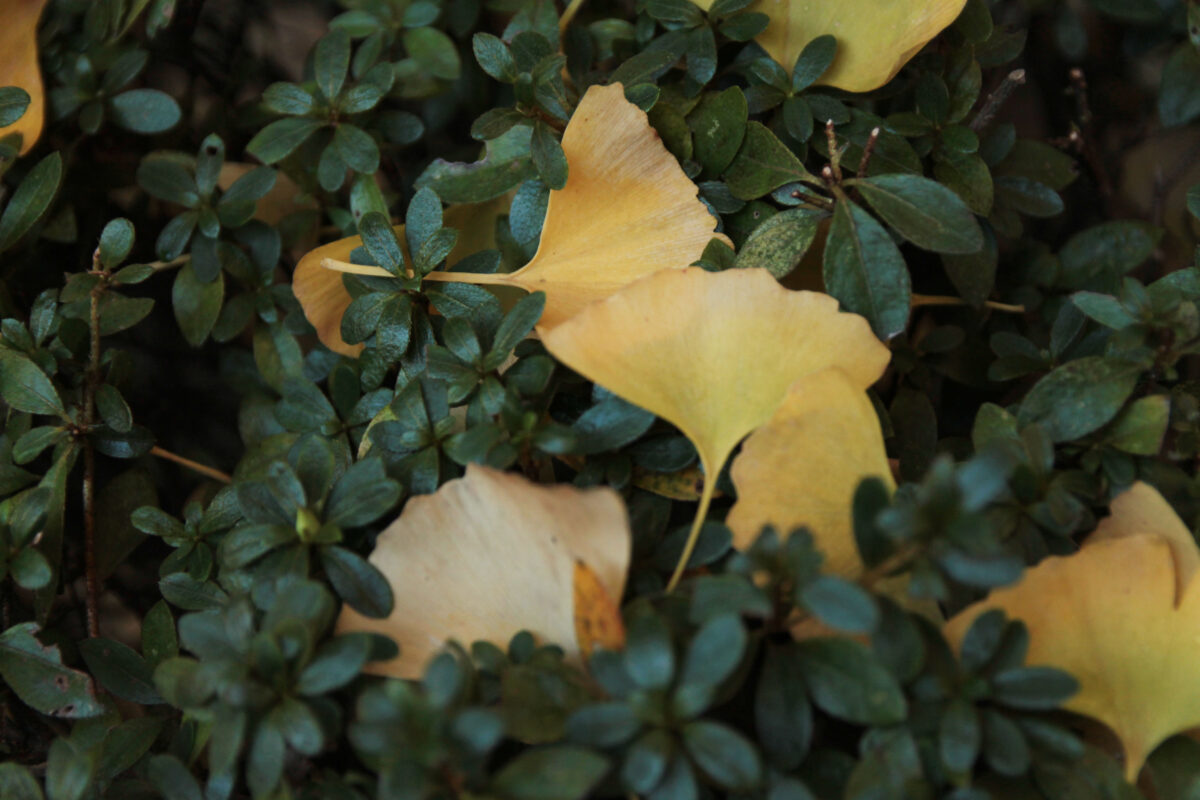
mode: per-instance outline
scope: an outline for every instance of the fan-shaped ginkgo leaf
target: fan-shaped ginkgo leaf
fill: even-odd
[[[770,55],[790,72],[807,44],[821,35],[833,35],[837,41],[837,54],[831,66],[817,82],[852,92],[870,91],[884,85],[927,43],[953,22],[965,6],[966,0],[757,0],[747,10],[765,13],[771,21],[756,40]],[[694,0],[706,11],[713,5],[713,0]]]
[[[851,385],[862,391],[879,378],[891,355],[861,316],[839,311],[837,301],[823,293],[786,291],[765,269],[741,269],[715,273],[692,267],[684,270],[664,270],[635,283],[606,300],[593,304],[541,337],[547,349],[564,364],[611,391],[675,424],[696,446],[707,477],[692,534],[671,584],[673,588],[687,561],[712,495],[716,476],[739,441],[770,418],[796,379],[834,365],[842,366]]]
[[[352,236],[321,246],[302,257],[293,274],[293,291],[323,344],[333,351],[354,357],[362,350],[363,344],[347,344],[341,337],[341,320],[352,299],[343,282],[343,271],[323,268],[323,262],[340,263],[349,262],[351,253],[364,244],[360,236]],[[508,210],[512,197],[505,195],[483,203],[453,206],[444,213],[444,224],[458,230],[459,236],[455,247],[446,260],[451,265],[469,255],[495,246],[495,219]],[[396,234],[407,255],[404,226],[395,226]],[[393,276],[379,269],[380,276]],[[369,271],[373,268],[363,269],[355,267],[355,271]]]
[[[860,480],[875,476],[894,486],[879,423],[874,407],[860,385],[855,385],[841,368],[834,367],[802,377],[795,383],[769,421],[749,436],[730,471],[739,495],[726,520],[733,533],[735,547],[746,548],[754,542],[764,525],[770,524],[784,534],[802,525],[809,528],[830,572],[855,578],[863,569],[853,534],[852,501]]]
[[[1189,533],[1154,489],[1138,484],[1113,504],[1114,516],[1077,553],[1063,557],[1051,557],[1027,571],[1020,584],[993,592],[987,599],[964,610],[946,625],[949,640],[959,643],[974,618],[995,607],[1026,624],[1031,639],[1026,663],[1056,667],[1070,672],[1079,681],[1080,689],[1063,707],[1105,723],[1123,743],[1127,779],[1134,780],[1152,749],[1172,735],[1200,725],[1200,683],[1195,676],[1200,659],[1200,584],[1190,578],[1181,591],[1176,588],[1179,577],[1193,571],[1199,553]]]
[[[548,298],[538,329],[551,329],[596,300],[606,297],[634,281],[665,268],[683,268],[699,259],[711,238],[728,239],[713,232],[717,222],[697,196],[698,190],[669,153],[643,111],[625,99],[621,84],[589,87],[564,132],[561,144],[570,169],[564,189],[551,191],[538,249],[532,260],[516,272],[503,274],[431,273],[425,279],[516,286],[529,292],[544,291]],[[326,256],[325,266],[331,269],[345,268],[344,260]]]
[[[0,86],[18,86],[30,95],[30,103],[22,117],[8,127],[0,127],[0,138],[15,132],[23,136],[19,154],[24,154],[32,148],[40,136],[44,125],[45,109],[45,94],[39,66],[37,32],[40,15],[48,0],[5,0],[1,5],[3,23],[0,27]]]
[[[338,624],[339,631],[372,631],[388,635],[401,647],[398,658],[368,666],[373,673],[404,678],[420,677],[426,663],[451,638],[467,644],[482,639],[503,647],[515,633],[527,629],[544,642],[560,645],[574,661],[594,643],[580,640],[580,633],[610,647],[622,644],[619,618],[609,619],[622,595],[630,557],[631,537],[626,510],[618,495],[610,489],[579,489],[568,486],[541,487],[520,476],[470,464],[465,477],[447,482],[434,494],[411,498],[400,516],[379,537],[370,560],[389,580],[395,600],[393,613],[384,620],[367,619],[345,606]],[[576,602],[592,604],[578,609]]]

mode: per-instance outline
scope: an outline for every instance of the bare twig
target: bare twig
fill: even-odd
[[[85,435],[83,439],[85,467],[82,494],[85,530],[86,611],[88,635],[93,638],[99,636],[98,617],[98,602],[100,586],[95,549],[96,514],[95,509],[95,457],[93,445],[89,437]],[[100,275],[100,279],[90,292],[89,332],[90,336],[89,355],[84,384],[83,428],[90,431],[95,421],[95,398],[101,379],[100,316],[100,301],[107,288],[107,271],[100,265],[100,252],[98,247],[93,256],[92,273]]]
[[[1009,73],[1002,82],[986,99],[983,105],[969,126],[975,133],[980,133],[990,125],[1001,108],[1016,88],[1024,84],[1026,80],[1026,73],[1024,69],[1018,69]]]
[[[857,176],[861,177],[865,175],[877,143],[881,131],[881,127],[875,127],[871,132],[864,148],[857,172]]]
[[[830,170],[835,180],[840,183],[843,177],[840,165],[840,158],[841,154],[838,146],[834,123],[833,119],[829,119],[826,124],[825,128],[828,146],[830,162]]]

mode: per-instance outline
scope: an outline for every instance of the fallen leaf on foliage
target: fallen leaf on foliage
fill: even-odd
[[[624,642],[616,606],[623,593],[632,543],[625,507],[614,490],[537,485],[520,476],[470,464],[464,478],[449,481],[433,494],[411,498],[400,516],[379,537],[369,560],[388,578],[395,598],[394,610],[386,620],[367,619],[345,606],[338,623],[338,631],[373,631],[390,636],[401,648],[397,659],[368,665],[372,673],[404,678],[419,678],[427,662],[451,638],[467,644],[482,639],[503,647],[516,632],[527,629],[544,642],[558,644],[576,661],[596,643],[615,648]]]
[[[310,195],[306,195],[298,185],[281,170],[277,170],[275,182],[271,190],[257,201],[254,217],[274,227],[294,212],[305,210],[319,210],[319,203]],[[260,164],[240,162],[227,162],[222,165],[218,178],[218,187],[225,192],[240,178],[252,170],[260,168]]]
[[[802,525],[809,528],[830,572],[847,577],[856,577],[863,569],[853,534],[852,501],[860,480],[875,476],[894,488],[878,417],[862,386],[855,384],[840,367],[833,367],[803,377],[794,384],[769,421],[750,435],[732,465],[731,476],[738,490],[737,499],[726,520],[733,533],[734,546],[743,549],[750,546],[768,523],[784,534]]]
[[[550,193],[538,251],[529,263],[512,273],[482,274],[432,272],[425,279],[515,286],[530,292],[543,291],[547,297],[539,331],[556,326],[596,300],[603,299],[636,280],[666,268],[682,268],[699,259],[711,238],[728,239],[713,232],[717,222],[697,196],[699,191],[665,147],[643,111],[625,99],[621,84],[589,87],[563,134],[562,145],[570,170],[565,188]],[[323,265],[332,270],[347,268],[346,259],[325,253]],[[374,274],[372,270],[355,267],[354,272]]]
[[[831,35],[837,39],[837,54],[830,68],[816,83],[854,92],[867,92],[885,84],[927,43],[956,20],[967,0],[757,0],[747,10],[765,13],[771,21],[755,40],[790,73],[805,46],[818,36]],[[715,0],[695,0],[701,8],[709,11]]]
[[[12,125],[0,128],[0,137],[16,132],[22,135],[22,143],[19,153],[23,155],[32,148],[40,136],[44,125],[45,109],[45,95],[38,58],[37,28],[41,13],[48,0],[6,0],[3,4],[3,24],[0,28],[0,86],[18,86],[29,94],[31,101],[23,116]]]
[[[733,449],[745,436],[769,419],[797,379],[835,365],[842,366],[851,385],[863,390],[881,377],[891,353],[873,334],[865,318],[838,310],[838,302],[826,294],[787,291],[764,269],[742,269],[711,273],[697,267],[680,270],[664,270],[633,284],[542,335],[546,348],[565,365],[627,400],[675,424],[696,445],[706,477],[695,524],[679,567],[685,565],[713,493],[715,480]]]
[[[352,299],[343,282],[343,272],[323,267],[323,262],[349,262],[351,253],[364,244],[360,236],[352,236],[322,246],[308,253],[299,261],[293,275],[293,290],[308,320],[315,328],[322,343],[331,350],[352,357],[361,352],[363,344],[347,344],[341,337],[341,320]],[[505,195],[483,203],[453,206],[445,211],[443,223],[458,230],[459,236],[455,247],[447,259],[447,264],[452,265],[466,256],[495,246],[495,219],[506,212],[512,197]],[[396,234],[407,255],[406,239],[403,225],[395,227]],[[392,276],[380,269],[380,275]]]
[[[1031,641],[1026,664],[1054,666],[1075,675],[1081,689],[1063,707],[1105,723],[1124,745],[1126,778],[1133,782],[1153,748],[1175,734],[1200,725],[1200,680],[1196,679],[1200,656],[1200,586],[1193,579],[1200,555],[1193,537],[1156,490],[1140,482],[1113,502],[1111,515],[1075,555],[1048,558],[1029,570],[1018,585],[993,592],[988,598],[964,610],[946,625],[949,640],[960,643],[971,622],[984,611],[997,608],[1028,626]]]

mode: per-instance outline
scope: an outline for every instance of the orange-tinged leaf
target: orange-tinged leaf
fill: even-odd
[[[623,648],[625,641],[625,630],[617,599],[612,597],[595,571],[581,561],[576,561],[573,582],[573,600],[576,640],[583,656],[588,658],[597,646],[614,651]]]
[[[538,250],[531,261],[519,270],[505,274],[430,273],[426,279],[512,286],[546,293],[546,306],[538,327],[542,332],[563,322],[591,303],[604,298],[636,280],[666,268],[683,268],[698,260],[712,238],[728,239],[713,232],[717,222],[698,197],[698,190],[665,147],[643,111],[625,99],[622,85],[591,86],[582,98],[563,135],[562,145],[569,167],[568,181],[562,190],[551,191]],[[344,260],[326,256],[325,265],[331,269],[345,268]]]
[[[632,285],[543,334],[544,345],[561,362],[627,400],[675,424],[696,445],[706,476],[718,475],[733,448],[748,434],[768,420],[797,379],[834,365],[843,366],[849,381],[861,391],[876,381],[885,369],[891,353],[873,334],[864,317],[839,311],[837,301],[825,294],[787,291],[764,269],[742,269],[711,273],[697,267],[680,270],[663,270]],[[692,534],[697,534],[711,496],[715,480],[706,481]],[[693,536],[680,564],[689,558]]]
[[[833,35],[837,40],[837,54],[833,63],[818,83],[853,92],[871,91],[885,84],[927,43],[956,20],[967,0],[757,0],[747,10],[768,14],[770,23],[755,40],[790,73],[805,46],[818,36]],[[700,7],[708,11],[714,0],[695,0]]]
[[[808,527],[825,558],[826,570],[847,577],[855,577],[863,570],[853,535],[852,500],[860,480],[875,476],[894,488],[878,417],[862,386],[856,386],[841,368],[833,367],[799,378],[768,422],[750,435],[730,470],[739,495],[726,520],[733,533],[735,546],[744,549],[753,543],[764,525],[771,524],[784,535],[802,525]]]
[[[2,7],[3,23],[0,27],[0,86],[18,86],[29,94],[31,101],[23,116],[12,125],[0,128],[0,138],[15,132],[22,135],[20,154],[24,154],[32,148],[40,136],[44,125],[45,109],[45,94],[38,59],[37,28],[41,13],[48,0],[3,0]]]
[[[1114,531],[1110,530],[1087,541],[1075,555],[1048,558],[1028,571],[1018,585],[993,592],[987,599],[968,608],[947,623],[948,639],[959,643],[973,620],[987,609],[1000,608],[1029,627],[1030,645],[1026,663],[1066,669],[1078,679],[1081,689],[1063,707],[1103,722],[1118,736],[1124,749],[1127,778],[1133,782],[1152,749],[1172,735],[1200,725],[1200,682],[1195,675],[1200,656],[1200,584],[1193,580],[1180,593],[1175,589],[1179,567],[1177,552],[1194,559],[1196,546],[1157,532]],[[1123,502],[1114,503],[1114,516],[1151,527],[1171,522],[1162,515],[1161,498],[1150,487],[1141,487]]]
[[[395,598],[394,612],[385,620],[368,619],[345,606],[338,623],[338,631],[375,631],[391,637],[401,647],[398,659],[368,665],[373,673],[404,678],[420,677],[426,663],[451,638],[466,644],[484,639],[503,647],[516,632],[527,629],[544,642],[562,646],[570,659],[578,662],[584,647],[577,637],[576,588],[577,564],[582,562],[596,582],[588,593],[588,619],[607,619],[597,603],[597,585],[610,600],[622,597],[630,557],[631,537],[625,506],[613,490],[537,485],[518,475],[470,464],[464,478],[448,481],[435,494],[411,498],[400,516],[379,537],[369,560],[388,578]]]
[[[341,336],[341,320],[352,299],[343,282],[343,271],[323,268],[323,262],[349,263],[351,253],[363,244],[361,236],[352,236],[321,246],[302,257],[293,273],[293,291],[310,323],[314,326],[322,343],[331,350],[352,357],[361,352],[363,345],[346,343]],[[512,197],[505,195],[493,200],[478,204],[457,205],[446,210],[443,223],[459,230],[459,238],[446,263],[451,265],[469,255],[495,246],[495,219],[507,210]],[[407,256],[407,248],[403,225],[394,228]],[[382,275],[391,276],[383,270],[374,270]],[[371,273],[373,268],[368,268],[365,272]]]

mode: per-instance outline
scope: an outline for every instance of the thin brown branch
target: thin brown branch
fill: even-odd
[[[95,507],[95,457],[93,445],[89,437],[85,435],[83,439],[85,467],[82,494],[85,529],[86,612],[88,635],[93,638],[99,636],[98,617],[98,604],[100,585],[95,549],[96,512]],[[89,332],[90,336],[89,355],[84,384],[83,429],[90,430],[95,421],[95,398],[101,379],[100,316],[100,301],[107,288],[107,273],[101,268],[98,248],[93,255],[92,273],[101,275],[100,279],[90,293]]]
[[[911,306],[915,308],[926,306],[967,306],[967,302],[961,298],[949,296],[940,296],[913,294],[911,298]],[[1009,304],[988,300],[984,302],[984,307],[1003,312],[1023,314],[1026,310],[1023,305]]]
[[[969,126],[975,133],[980,133],[990,125],[1001,108],[1015,90],[1026,82],[1026,73],[1024,69],[1018,69],[1009,73],[1002,82],[986,99],[983,105]]]
[[[863,151],[863,154],[858,167],[857,174],[860,177],[865,176],[879,138],[881,131],[881,127],[875,127],[871,132]]]

